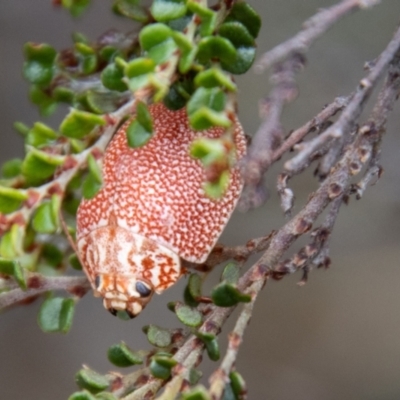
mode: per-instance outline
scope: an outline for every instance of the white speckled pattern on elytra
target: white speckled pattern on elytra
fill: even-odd
[[[189,155],[189,147],[195,138],[202,137],[215,138],[220,137],[224,130],[220,127],[198,132],[189,128],[186,110],[170,111],[161,104],[149,106],[153,119],[155,133],[151,140],[141,148],[133,149],[127,146],[126,130],[129,121],[119,129],[106,151],[103,166],[104,187],[92,200],[82,200],[77,217],[77,236],[80,255],[86,272],[94,286],[95,276],[102,273],[130,276],[135,275],[138,280],[143,279],[152,284],[155,291],[159,293],[175,282],[179,276],[179,257],[197,263],[204,262],[212,249],[226,224],[235,206],[241,191],[242,184],[238,168],[232,171],[228,189],[221,199],[215,200],[208,198],[205,194],[202,187],[206,179],[205,172],[200,162]],[[141,265],[144,257],[149,257],[151,250],[172,258],[175,266],[168,269],[169,279],[165,280],[166,269],[160,270],[155,265],[151,279],[144,277]],[[246,146],[243,130],[237,121],[235,127],[235,140],[238,160],[244,155]],[[152,244],[151,249],[141,254],[135,253],[142,245],[141,241],[146,240]]]

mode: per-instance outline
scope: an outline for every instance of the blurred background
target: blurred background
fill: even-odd
[[[342,209],[336,224],[331,244],[332,268],[312,272],[308,284],[301,288],[296,285],[299,275],[268,283],[258,299],[236,366],[247,381],[250,399],[295,400],[336,399],[395,400],[400,398],[400,136],[400,106],[397,102],[390,119],[382,153],[382,162],[385,172],[378,185],[369,188],[361,201],[352,200],[349,206]],[[91,294],[84,297],[78,305],[72,330],[67,336],[43,334],[35,323],[40,300],[31,305],[14,309],[0,316],[0,399],[66,399],[75,389],[74,376],[83,363],[103,373],[114,368],[107,360],[106,352],[109,346],[122,340],[135,349],[150,347],[140,327],[153,322],[161,326],[174,327],[180,324],[166,308],[167,301],[180,299],[185,282],[183,280],[162,296],[156,296],[146,309],[137,319],[127,322],[112,317]],[[22,142],[12,128],[13,122],[18,120],[30,125],[41,118],[27,99],[28,84],[22,78],[22,46],[26,41],[47,42],[59,49],[71,46],[71,32],[79,31],[94,39],[110,27],[125,31],[132,30],[131,22],[111,15],[109,1],[95,1],[84,16],[74,21],[65,11],[53,8],[50,0],[1,0],[0,5],[0,162],[23,154]],[[347,16],[314,45],[308,55],[307,67],[298,77],[300,96],[285,111],[283,123],[286,131],[297,127],[307,121],[336,96],[352,93],[363,73],[364,62],[375,58],[385,47],[399,21],[400,1],[386,0],[376,7]],[[259,55],[296,33],[304,20],[313,15],[318,8],[333,5],[331,0],[249,0],[263,17],[263,26],[259,39]],[[271,194],[269,202],[259,209],[245,214],[235,213],[220,241],[232,245],[243,243],[250,238],[263,235],[285,223],[274,188],[278,168],[273,168],[267,179]],[[260,122],[258,115],[258,100],[269,93],[268,74],[256,75],[251,71],[238,79],[240,90],[240,118],[248,134],[254,134]],[[300,210],[310,192],[318,186],[311,169],[290,183],[297,196],[295,211]],[[61,109],[45,122],[56,128],[67,109]],[[226,336],[235,321],[232,317],[221,336],[222,355],[225,349]],[[204,357],[205,379],[218,364],[209,361]],[[209,282],[209,288],[219,278],[218,270]]]

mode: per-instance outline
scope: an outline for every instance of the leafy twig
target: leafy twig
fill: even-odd
[[[81,297],[89,291],[91,286],[86,277],[46,277],[40,274],[32,273],[27,278],[27,290],[23,290],[19,288],[12,289],[7,292],[0,294],[0,310],[2,310],[25,300],[31,298],[49,291],[58,290],[66,291],[78,297]]]

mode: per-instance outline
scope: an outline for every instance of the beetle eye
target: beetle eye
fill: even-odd
[[[108,310],[112,315],[116,316],[117,314],[117,310],[113,308],[109,308]]]
[[[95,282],[96,289],[99,289],[101,282],[100,274],[99,276],[98,274],[95,278],[94,284]]]
[[[152,290],[142,282],[141,281],[137,281],[139,282],[136,282],[136,289],[138,293],[139,293],[141,297],[147,297],[151,294]]]

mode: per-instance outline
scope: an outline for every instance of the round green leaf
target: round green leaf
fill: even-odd
[[[196,307],[199,303],[197,299],[201,297],[201,293],[202,281],[200,276],[196,273],[192,273],[189,277],[188,283],[185,289],[184,294],[184,299],[186,304],[192,307]]]
[[[45,85],[49,84],[52,78],[53,74],[53,68],[50,66],[46,66],[36,61],[32,61],[24,64],[23,71],[24,77],[31,83],[41,85]]]
[[[155,325],[148,325],[150,326],[145,326],[143,329],[146,334],[149,341],[153,346],[162,348],[167,347],[171,344],[171,335],[169,331],[165,329],[159,327]]]
[[[211,297],[213,301],[217,306],[224,307],[230,307],[235,305],[240,302],[246,302],[246,303],[251,301],[251,296],[243,293],[238,290],[237,287],[230,284],[226,282],[222,282],[212,289]]]
[[[80,370],[76,375],[75,379],[78,386],[82,388],[87,390],[92,393],[95,394],[104,390],[109,387],[109,382],[106,377],[90,369],[86,368]]]
[[[139,39],[141,46],[144,51],[148,51],[164,42],[172,36],[172,31],[169,27],[164,24],[160,23],[156,23],[148,25],[141,30],[139,35]]]
[[[57,297],[47,299],[43,302],[38,315],[38,323],[40,327],[44,332],[49,333],[56,332],[67,333],[71,326],[73,318],[75,302],[71,299],[68,299]]]
[[[128,367],[133,365],[142,364],[144,360],[138,354],[133,351],[123,342],[121,344],[117,344],[112,346],[108,349],[108,358],[110,362],[119,367]]]
[[[65,136],[72,138],[81,139],[91,132],[95,127],[100,126],[104,126],[106,123],[105,118],[91,113],[78,110],[74,109],[65,117],[60,126],[60,132]]]
[[[155,20],[162,22],[169,21],[183,17],[186,13],[187,9],[184,0],[154,0],[151,7],[151,13]]]
[[[73,269],[78,270],[82,270],[82,266],[79,260],[79,259],[76,254],[72,254],[69,258],[69,260],[68,260]]]
[[[95,176],[91,173],[89,173],[83,183],[82,188],[82,194],[85,199],[91,199],[95,197],[100,190],[102,186],[102,183],[98,181],[97,177]]]
[[[38,207],[36,211],[32,220],[32,225],[35,231],[39,233],[53,233],[57,231],[58,227],[58,219],[54,218],[53,208],[51,202],[45,202]]]
[[[195,327],[199,326],[202,322],[202,316],[200,312],[196,309],[180,303],[177,303],[175,307],[175,311],[178,318],[182,323],[186,325],[191,327]]]
[[[197,58],[201,64],[205,64],[214,59],[218,59],[227,63],[234,62],[236,57],[236,50],[233,44],[227,39],[220,36],[209,36],[201,39],[198,45]]]
[[[221,25],[218,32],[220,36],[227,38],[236,48],[241,47],[249,47],[255,45],[254,39],[245,26],[239,22],[233,21],[231,22],[227,22]]]
[[[225,88],[230,91],[236,91],[237,89],[236,85],[233,81],[229,75],[217,68],[211,68],[197,74],[194,82],[197,86],[201,86],[206,88],[210,88],[219,87]]]
[[[73,393],[68,399],[69,400],[96,400],[96,397],[95,397],[90,393],[85,390],[86,391],[81,391]]]
[[[242,74],[248,71],[255,59],[256,49],[253,47],[241,47],[237,49],[236,59],[232,63],[228,63],[224,61],[221,61],[221,65],[223,69],[234,74]]]
[[[234,393],[236,397],[236,399],[243,399],[247,392],[246,383],[240,373],[236,371],[232,371],[229,376],[231,383],[232,388]]]
[[[25,191],[6,187],[0,186],[0,213],[6,214],[10,213],[19,209],[24,201],[28,199],[28,195]]]
[[[177,363],[177,361],[169,357],[156,355],[157,356],[152,357],[152,359],[150,365],[150,371],[153,376],[157,378],[166,380],[167,378],[168,380],[171,375],[171,370]]]
[[[224,268],[222,275],[222,280],[225,281],[230,284],[235,284],[238,282],[240,275],[240,270],[239,266],[235,263],[233,262],[229,262]]]
[[[235,21],[241,22],[247,29],[251,35],[255,38],[258,36],[261,25],[261,19],[259,15],[248,3],[244,2],[236,2],[233,6],[228,16],[225,20],[226,22]]]
[[[35,147],[39,147],[45,145],[51,144],[58,136],[56,132],[45,124],[37,121],[29,131],[26,137],[26,144],[31,145]]]
[[[226,102],[226,97],[225,93],[218,88],[214,88],[206,89],[208,88],[199,87],[192,96],[187,106],[187,110],[189,115],[194,113],[204,106],[214,111],[219,112],[224,110]]]
[[[183,394],[182,395],[182,400],[211,400],[211,398],[206,388],[202,385],[198,385]]]
[[[39,182],[52,176],[58,166],[62,165],[65,159],[63,156],[58,156],[43,152],[31,147],[23,162],[21,168],[23,175],[33,182]]]
[[[224,112],[218,112],[214,111],[209,108],[203,106],[199,109],[193,113],[189,115],[190,124],[194,129],[199,130],[205,130],[215,126],[219,126],[227,128],[233,123],[231,121]]]
[[[96,400],[118,400],[112,393],[108,392],[100,392],[95,396]]]
[[[145,145],[151,138],[153,134],[153,132],[147,130],[143,125],[139,123],[137,119],[134,119],[130,124],[127,129],[126,133],[129,147],[134,148],[141,147]]]
[[[139,22],[145,23],[149,20],[149,16],[145,8],[138,5],[139,1],[137,0],[117,0],[113,6],[113,11],[118,14],[129,18]]]
[[[107,89],[122,92],[128,90],[126,83],[121,80],[124,76],[123,71],[115,63],[111,63],[102,71],[101,75],[101,79],[103,84]]]

